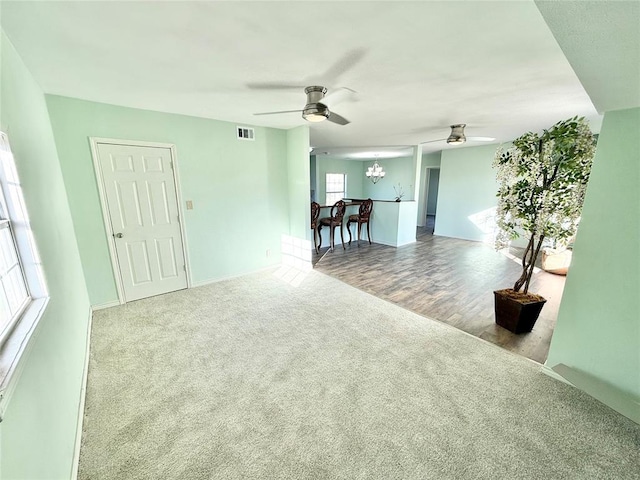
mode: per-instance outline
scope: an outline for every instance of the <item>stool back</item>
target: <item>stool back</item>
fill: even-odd
[[[339,200],[332,206],[330,215],[335,223],[341,222],[344,216],[346,209],[346,205],[343,200]]]
[[[316,202],[311,202],[311,229],[313,229],[317,228],[317,222],[320,215],[320,205]]]
[[[361,221],[368,221],[372,211],[373,201],[369,198],[361,203],[359,209],[359,216]]]

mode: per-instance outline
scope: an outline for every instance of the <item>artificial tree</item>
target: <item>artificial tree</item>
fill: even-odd
[[[543,298],[528,292],[536,260],[546,239],[559,243],[566,242],[575,235],[579,221],[595,148],[595,139],[584,117],[574,117],[557,123],[540,134],[529,132],[513,141],[513,146],[507,149],[499,148],[494,160],[499,185],[496,221],[500,231],[496,238],[496,249],[505,248],[509,242],[523,235],[528,237],[528,243],[522,258],[522,272],[512,289],[501,290],[506,294],[529,301]]]

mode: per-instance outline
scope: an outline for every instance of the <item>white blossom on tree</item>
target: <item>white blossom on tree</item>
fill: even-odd
[[[495,242],[496,249],[504,248],[521,234],[529,236],[529,241],[522,260],[523,273],[515,284],[513,290],[527,293],[535,262],[545,239],[551,239],[561,244],[568,241],[576,234],[595,150],[595,139],[585,119],[575,117],[559,122],[541,134],[529,132],[514,140],[511,148],[505,149],[501,147],[497,150],[493,164],[497,171],[496,177],[499,185],[496,223],[500,229]]]

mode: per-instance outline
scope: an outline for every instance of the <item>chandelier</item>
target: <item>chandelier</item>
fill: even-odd
[[[386,173],[376,160],[376,162],[373,165],[369,167],[365,173],[366,176],[375,184],[386,175]]]

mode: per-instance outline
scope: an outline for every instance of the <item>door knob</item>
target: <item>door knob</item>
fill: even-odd
[[[118,234],[114,234],[114,237],[118,238],[122,238],[123,236],[123,234],[121,233],[116,233]]]

